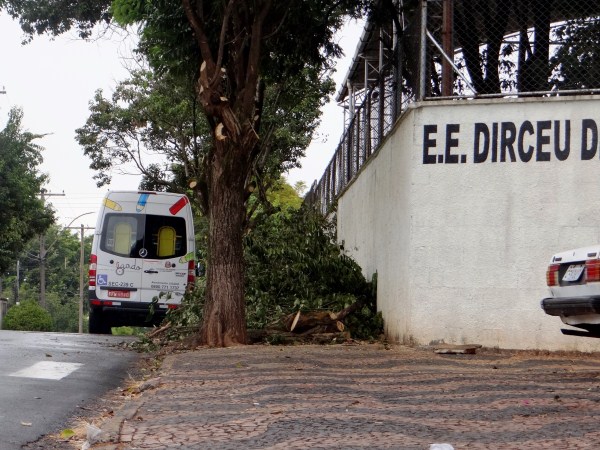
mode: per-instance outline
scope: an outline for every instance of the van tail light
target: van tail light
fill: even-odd
[[[558,286],[559,284],[558,280],[559,278],[559,269],[560,265],[558,264],[551,264],[548,268],[546,274],[546,280],[547,286]]]
[[[596,259],[586,261],[585,266],[586,278],[586,282],[596,282],[600,281],[600,260]]]
[[[89,266],[88,274],[89,278],[89,286],[91,287],[95,287],[96,285],[96,279],[97,261],[97,257],[94,253],[90,255]]]
[[[188,288],[192,288],[194,286],[195,282],[195,262],[195,260],[188,261],[188,269],[187,282],[187,286]]]

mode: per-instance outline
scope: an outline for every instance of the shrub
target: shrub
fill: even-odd
[[[3,322],[3,328],[9,330],[32,331],[52,331],[53,327],[53,323],[52,318],[49,313],[40,306],[34,301],[26,301],[12,307],[8,311]]]
[[[55,293],[47,293],[46,301],[47,309],[52,319],[53,325],[52,331],[72,333],[73,332],[78,332],[79,324],[79,303],[77,298],[70,297],[64,298]]]
[[[138,327],[124,326],[119,327],[112,327],[112,335],[125,336],[144,336],[147,330],[145,327]]]

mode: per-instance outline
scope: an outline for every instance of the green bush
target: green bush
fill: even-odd
[[[40,306],[34,301],[26,301],[12,307],[8,311],[3,322],[3,329],[11,330],[30,331],[52,331],[53,327],[53,323],[52,318],[49,313]]]
[[[295,312],[325,309],[337,312],[357,302],[361,307],[344,321],[353,337],[362,339],[378,337],[384,328],[381,315],[377,313],[374,283],[366,281],[358,264],[345,253],[343,247],[336,243],[335,228],[325,217],[311,210],[303,208],[295,211],[289,210],[260,218],[254,230],[245,239],[247,323],[249,328],[263,328],[278,321],[284,316]]]

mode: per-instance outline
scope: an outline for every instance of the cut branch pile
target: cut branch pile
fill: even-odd
[[[276,342],[284,344],[303,343],[317,343],[321,344],[335,342],[343,342],[350,339],[350,334],[343,322],[346,317],[362,307],[362,302],[358,301],[338,312],[316,310],[314,311],[299,311],[283,318],[279,327],[268,328],[261,330],[249,330],[249,338],[252,343],[264,341]]]

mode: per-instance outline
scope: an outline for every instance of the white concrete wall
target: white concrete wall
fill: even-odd
[[[447,101],[418,105],[402,117],[392,134],[338,201],[338,237],[368,276],[378,272],[378,305],[383,314],[388,336],[396,341],[429,344],[438,342],[455,343],[477,343],[489,347],[562,350],[600,350],[600,340],[561,335],[561,319],[545,315],[539,301],[549,294],[545,282],[545,272],[550,257],[555,252],[600,242],[600,153],[589,129],[584,139],[582,124],[595,125],[600,129],[600,98],[581,97]],[[506,162],[501,161],[501,142],[498,138],[497,162],[492,161],[494,123],[498,124],[498,136],[505,135],[504,144],[513,142],[515,161],[511,161],[510,146],[505,145]],[[489,129],[489,152],[483,162],[475,163],[475,153],[483,153],[483,134],[475,146],[476,123]],[[565,128],[570,125],[569,154],[561,157],[554,147],[565,148]],[[590,160],[582,158],[582,145],[596,152]],[[448,163],[455,156],[458,163]],[[519,139],[523,152],[519,153]]]

